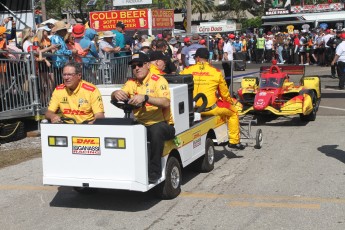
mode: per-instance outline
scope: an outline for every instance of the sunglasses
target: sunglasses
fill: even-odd
[[[137,66],[140,68],[144,66],[144,64],[147,64],[145,63],[138,63],[136,64],[132,64],[131,67],[132,69],[136,69]]]

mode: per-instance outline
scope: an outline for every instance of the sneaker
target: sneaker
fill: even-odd
[[[305,63],[304,65],[309,65],[309,63]]]
[[[301,65],[305,65],[303,64],[298,64]]]
[[[247,63],[251,63],[251,61],[247,61]]]
[[[245,146],[242,144],[241,143],[235,144],[228,143],[228,147],[231,148],[232,148],[236,149],[241,150],[245,149]]]

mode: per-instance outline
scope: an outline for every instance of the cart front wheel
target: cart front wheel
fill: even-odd
[[[254,148],[259,149],[262,147],[263,141],[263,134],[261,129],[258,129],[256,133],[256,146],[255,144]]]
[[[166,169],[166,178],[164,182],[162,183],[160,191],[160,196],[164,199],[172,199],[176,197],[180,194],[181,190],[181,185],[182,177],[181,166],[178,160],[174,157],[170,157],[167,162]]]

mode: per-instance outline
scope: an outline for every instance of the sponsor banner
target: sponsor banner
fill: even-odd
[[[288,10],[284,8],[270,8],[266,13],[266,15],[280,15],[289,14],[289,10]]]
[[[332,11],[339,11],[344,9],[344,3],[332,3],[330,4],[319,4],[313,5],[295,6],[291,6],[291,12],[295,13],[306,12],[313,12]]]
[[[228,25],[213,25],[197,26],[196,32],[199,33],[215,33],[228,32],[235,31],[236,29],[236,24],[232,24]]]
[[[100,147],[100,138],[92,137],[72,137],[72,154],[92,155],[99,155],[101,154]]]
[[[152,0],[113,0],[113,6],[133,6],[137,5],[152,4]]]
[[[155,28],[173,28],[175,27],[174,22],[174,10],[168,10],[152,9],[152,27]]]
[[[102,31],[115,30],[117,21],[122,21],[126,26],[126,30],[144,29],[148,29],[148,9],[139,9],[137,10],[114,10],[108,11],[90,12],[90,27],[98,31]]]

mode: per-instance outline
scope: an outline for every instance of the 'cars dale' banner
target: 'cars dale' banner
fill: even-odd
[[[152,12],[152,27],[155,28],[173,28],[175,27],[174,22],[174,10],[167,10],[153,9]]]
[[[122,21],[126,26],[126,30],[144,29],[148,29],[148,9],[139,9],[137,10],[116,10],[106,11],[90,12],[90,27],[98,31],[102,31],[115,30],[117,21]]]

